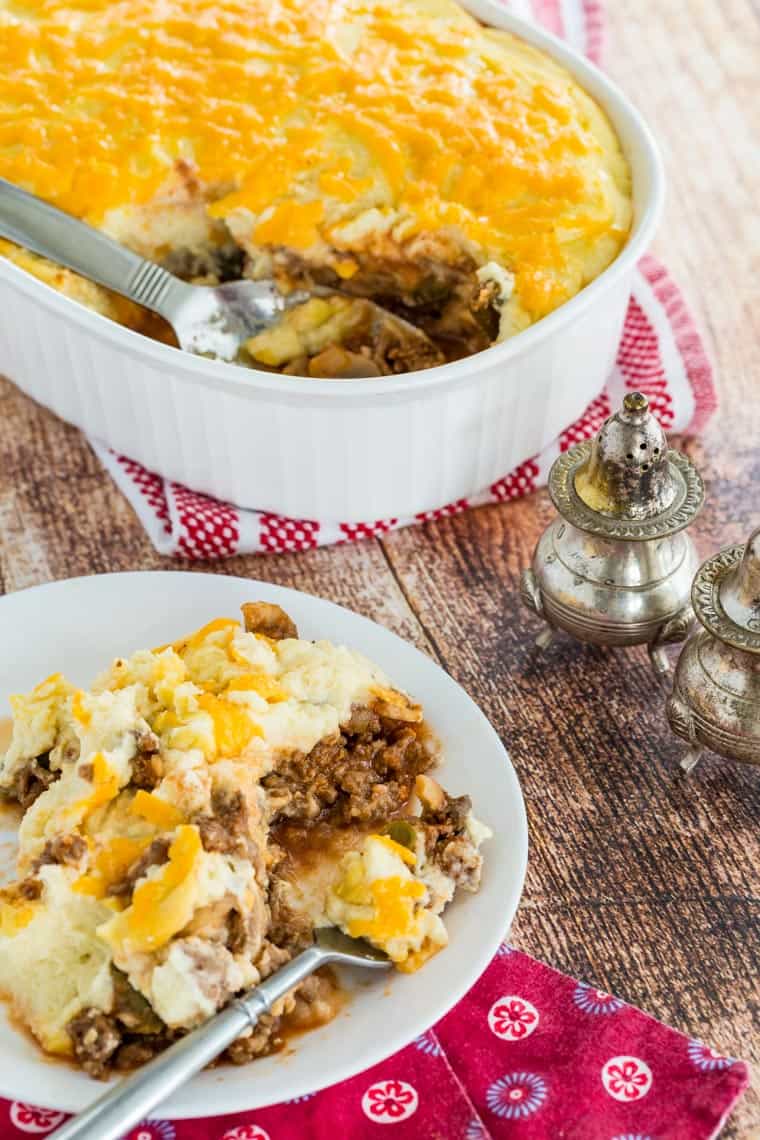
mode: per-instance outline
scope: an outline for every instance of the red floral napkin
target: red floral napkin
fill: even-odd
[[[704,1140],[716,1136],[748,1082],[747,1066],[679,1033],[611,995],[570,978],[505,944],[474,988],[438,1025],[391,1058],[354,1078],[310,1096],[244,1114],[184,1121],[152,1119],[131,1130],[125,1140],[362,1140],[385,1136],[389,1140],[676,1140]],[[49,1133],[65,1120],[65,1114],[16,1102],[0,1101],[0,1139],[9,1140]]]

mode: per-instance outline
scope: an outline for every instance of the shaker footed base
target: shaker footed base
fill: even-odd
[[[694,745],[683,755],[680,761],[680,766],[683,771],[688,774],[694,769],[703,754],[702,746]]]

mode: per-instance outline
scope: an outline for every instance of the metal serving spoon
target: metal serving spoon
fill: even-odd
[[[121,1082],[52,1134],[49,1140],[118,1140],[162,1101],[215,1057],[246,1029],[255,1027],[259,1018],[270,1010],[274,1003],[321,966],[329,963],[378,969],[388,968],[391,963],[386,956],[363,940],[350,938],[335,929],[327,928],[317,932],[315,943],[258,986],[253,988]]]
[[[0,178],[0,236],[17,243],[72,270],[159,314],[172,326],[182,350],[227,361],[236,361],[242,343],[274,324],[288,310],[306,302],[313,295],[327,296],[339,294],[340,290],[321,287],[281,294],[272,280],[241,280],[214,286],[192,285],[179,279],[159,265],[141,257],[94,228]],[[415,340],[437,364],[437,351],[423,331],[371,302],[366,302],[401,329],[405,339]]]

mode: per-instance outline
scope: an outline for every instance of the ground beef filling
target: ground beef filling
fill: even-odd
[[[327,371],[312,371],[313,361],[296,360],[281,370],[298,374],[351,376],[340,368],[351,367],[335,355],[334,349],[342,348],[362,352],[377,366],[372,372],[356,371],[355,375],[377,375],[423,369],[446,360],[456,360],[483,350],[495,342],[499,330],[498,297],[492,292],[485,294],[476,276],[477,265],[470,257],[462,257],[458,264],[446,264],[423,248],[417,248],[407,260],[375,256],[368,252],[354,256],[357,271],[347,280],[341,279],[332,267],[310,265],[289,250],[282,249],[273,254],[274,275],[282,285],[308,289],[316,285],[370,300],[424,332],[438,351],[439,358],[420,351],[420,346],[409,343],[406,359],[403,351],[389,355],[384,344],[377,338],[365,338],[360,347],[347,343],[329,350],[331,357],[326,363]]]
[[[162,781],[162,763],[159,755],[155,753],[138,752],[132,760],[133,769],[131,782],[136,788],[151,791]]]
[[[71,1040],[75,1057],[85,1071],[94,1077],[100,1078],[106,1075],[111,1058],[121,1044],[122,1037],[115,1018],[89,1006],[70,1021],[67,1027],[67,1031]]]
[[[416,777],[432,765],[433,757],[426,745],[425,725],[379,716],[371,708],[356,708],[337,737],[319,742],[309,753],[297,753],[280,763],[277,770],[262,781],[269,798],[273,824],[290,819],[306,825],[326,821],[337,826],[360,822],[370,823],[387,819],[406,804],[412,793]]]
[[[147,849],[129,868],[123,878],[109,885],[107,893],[111,896],[124,897],[131,895],[138,880],[142,878],[152,866],[163,864],[167,859],[171,840],[165,837],[159,837],[151,842]]]
[[[69,865],[77,865],[87,850],[87,844],[84,838],[76,832],[67,834],[50,839],[45,844],[41,853],[34,861],[31,868],[34,872],[44,865],[54,864]]]
[[[162,1023],[142,996],[130,986],[124,975],[114,969],[114,1008],[108,1015],[91,1006],[69,1021],[67,1029],[77,1061],[88,1074],[104,1080],[113,1071],[126,1072],[141,1066],[184,1035],[184,1031],[174,1032]],[[232,1043],[212,1065],[224,1062],[243,1064],[281,1049],[289,1036],[327,1023],[334,1017],[341,1003],[339,986],[332,972],[327,967],[308,978],[277,1004],[272,1012],[262,1017],[255,1028]],[[291,956],[289,952],[268,943],[256,963],[263,978],[281,967]]]
[[[152,731],[146,731],[137,735],[136,742],[138,750],[132,761],[132,770],[131,783],[137,788],[150,791],[159,784],[163,776],[163,765],[160,755],[160,740]]]
[[[35,901],[42,896],[43,888],[42,881],[32,874],[17,882],[0,889],[0,902],[6,902],[12,905],[22,900],[27,901]]]
[[[217,787],[212,790],[211,799],[211,813],[199,814],[193,818],[193,823],[198,827],[203,846],[206,851],[227,854],[239,854],[255,862],[257,853],[255,846],[249,838],[249,826],[248,813],[243,794],[238,790]]]
[[[482,869],[482,856],[468,833],[467,822],[471,814],[471,801],[469,796],[452,797],[439,788],[443,802],[434,804],[426,803],[423,797],[421,820],[425,830],[426,857],[453,880],[457,887],[471,891],[478,891]]]
[[[279,868],[275,868],[270,884],[268,903],[270,914],[270,927],[269,936],[274,943],[294,954],[306,948],[313,940],[313,924],[305,913],[292,905],[292,887],[286,879],[278,877]]]
[[[29,761],[17,774],[13,789],[13,795],[25,810],[60,776],[60,770],[54,771],[49,768],[50,752],[45,752]]]
[[[257,602],[243,604],[241,608],[243,615],[245,631],[267,637],[273,640],[280,640],[298,637],[298,631],[294,622],[282,608],[272,603]]]
[[[197,815],[191,821],[198,828],[202,844],[206,851],[238,856],[247,859],[252,863],[255,875],[260,882],[264,881],[264,858],[259,846],[251,837],[248,810],[243,794],[237,789],[218,787],[211,791],[211,812]]]

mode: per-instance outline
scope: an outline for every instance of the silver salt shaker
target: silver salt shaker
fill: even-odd
[[[688,772],[695,766],[706,747],[725,757],[743,762],[760,764],[760,531],[759,527],[745,544],[724,549],[701,565],[694,582],[692,596],[696,616],[702,628],[689,639],[680,656],[675,672],[673,692],[667,704],[667,715],[673,732],[689,743],[680,765]]]
[[[626,395],[621,409],[607,419],[594,439],[575,446],[556,460],[549,475],[549,492],[559,515],[546,529],[535,549],[531,568],[523,571],[521,585],[522,600],[547,623],[536,643],[546,649],[558,629],[584,642],[610,646],[647,645],[654,670],[661,675],[670,669],[664,645],[686,639],[694,619],[690,598],[692,581],[699,562],[693,542],[686,531],[704,502],[704,486],[700,475],[686,456],[668,447],[666,435],[650,411],[647,396],[635,391]]]

